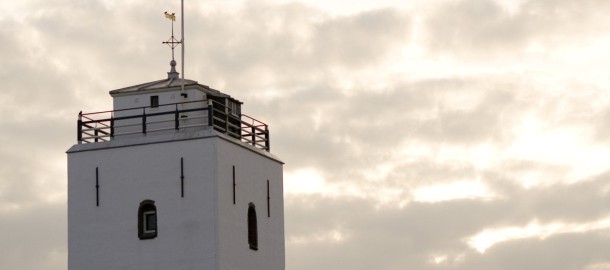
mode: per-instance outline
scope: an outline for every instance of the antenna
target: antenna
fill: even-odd
[[[182,43],[181,68],[182,77],[181,88],[182,94],[186,95],[186,93],[184,93],[184,84],[185,80],[184,73],[185,53],[184,38],[184,0],[181,0],[181,40],[180,42]]]

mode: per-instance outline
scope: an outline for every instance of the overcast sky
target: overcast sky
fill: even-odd
[[[421,269],[488,270],[492,269],[609,270],[610,262],[610,0],[312,0],[304,1],[186,0],[186,77],[230,94],[245,103],[242,111],[270,124],[272,152],[284,160],[287,270],[324,269],[368,270]],[[109,90],[165,78],[172,53],[160,42],[169,39],[170,27],[162,12],[179,12],[179,0],[25,0],[0,2],[0,269],[65,270],[67,261],[66,186],[66,150],[76,142],[76,113],[111,109]]]

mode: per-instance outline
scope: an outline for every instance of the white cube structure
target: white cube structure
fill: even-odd
[[[78,143],[68,149],[68,270],[138,270],[147,269],[170,270],[276,270],[285,269],[282,161],[269,152],[269,133],[267,125],[241,113],[241,102],[227,95],[191,80],[180,80],[176,73],[170,72],[167,79],[111,91],[115,110],[106,112],[78,115]]]

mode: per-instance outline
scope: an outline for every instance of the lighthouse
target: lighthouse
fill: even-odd
[[[140,270],[144,269],[183,270],[285,270],[284,218],[283,205],[283,162],[271,152],[270,128],[262,121],[243,113],[244,104],[234,97],[193,80],[181,78],[175,68],[176,62],[172,59],[166,78],[109,91],[113,101],[113,108],[107,111],[79,113],[76,120],[76,142],[68,151],[68,270]]]

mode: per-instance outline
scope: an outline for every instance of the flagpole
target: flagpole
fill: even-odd
[[[184,86],[185,78],[184,74],[185,58],[185,52],[184,33],[184,0],[181,0],[181,46],[182,44],[181,49],[182,49],[181,54],[182,54],[181,58],[181,69],[182,77],[181,90],[183,94],[184,92]]]

